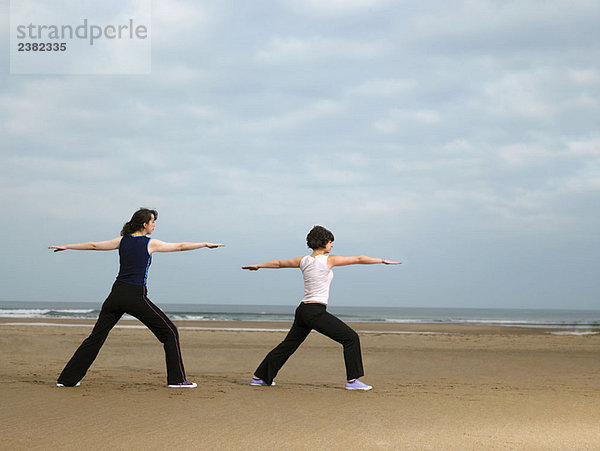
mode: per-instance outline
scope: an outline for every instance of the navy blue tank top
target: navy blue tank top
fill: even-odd
[[[135,285],[146,285],[148,270],[151,263],[151,256],[148,251],[148,245],[151,238],[143,235],[138,236],[126,235],[122,237],[119,247],[120,269],[116,280]]]

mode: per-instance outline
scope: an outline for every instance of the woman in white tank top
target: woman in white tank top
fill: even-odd
[[[356,264],[401,264],[398,262],[365,256],[344,257],[330,254],[334,237],[330,231],[320,226],[315,226],[307,236],[307,246],[313,250],[312,254],[287,260],[275,260],[256,265],[246,266],[242,268],[254,271],[263,268],[300,268],[304,278],[304,295],[300,304],[296,310],[293,324],[285,339],[281,343],[268,353],[255,372],[249,384],[256,386],[267,386],[276,385],[273,380],[282,366],[306,338],[313,329],[329,337],[343,345],[347,380],[345,388],[349,390],[369,390],[373,388],[357,380],[364,375],[358,334],[341,320],[326,311],[329,295],[329,288],[333,275],[332,268],[336,266],[344,266]]]

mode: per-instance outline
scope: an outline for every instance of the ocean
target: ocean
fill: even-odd
[[[330,305],[327,310],[343,320],[350,322],[365,322],[441,324],[463,324],[553,328],[562,329],[600,329],[600,310],[509,309],[440,308],[390,307],[347,307]],[[172,320],[233,321],[277,321],[288,322],[293,319],[295,305],[227,305],[191,304],[158,304]],[[0,302],[0,317],[13,319],[24,318],[46,319],[53,318],[86,319],[97,319],[101,305],[97,303],[22,302]]]

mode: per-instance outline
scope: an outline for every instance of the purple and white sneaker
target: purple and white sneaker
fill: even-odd
[[[261,379],[260,378],[252,377],[251,382],[250,380],[250,385],[255,386],[269,386],[269,385]],[[273,381],[270,385],[272,386],[274,386],[277,384]]]
[[[171,384],[167,386],[170,388],[193,388],[197,387],[197,384],[186,380],[180,383],[176,384]]]
[[[345,387],[348,390],[358,390],[367,391],[372,389],[373,387],[363,383],[357,379],[354,379],[356,380],[346,382]]]

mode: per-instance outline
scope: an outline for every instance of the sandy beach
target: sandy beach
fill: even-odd
[[[366,375],[363,380],[375,387],[371,392],[350,392],[343,389],[344,369],[341,346],[314,332],[278,374],[276,387],[249,387],[249,377],[266,353],[283,338],[289,323],[199,322],[178,322],[188,378],[200,384],[195,390],[166,389],[163,347],[148,330],[136,327],[115,328],[79,388],[56,388],[54,380],[81,341],[90,333],[92,320],[42,320],[0,319],[0,425],[3,449],[346,449],[600,449],[600,335],[555,335],[544,329],[414,324],[353,323],[351,327],[360,332]],[[136,321],[121,321],[121,326],[140,326]]]

